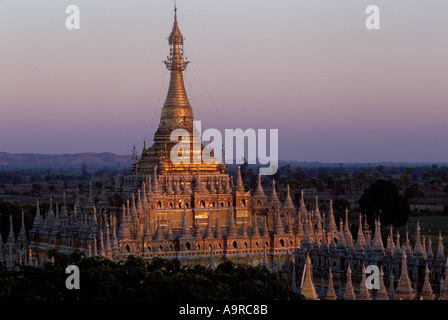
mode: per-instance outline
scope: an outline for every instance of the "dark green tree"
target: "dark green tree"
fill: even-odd
[[[333,201],[333,205],[334,215],[336,221],[339,222],[339,221],[341,217],[344,221],[345,219],[345,211],[347,208],[349,212],[351,208],[350,200],[339,198],[341,199],[336,199]]]
[[[434,178],[436,179],[431,179],[430,182],[429,182],[432,188],[433,192],[433,203],[434,207],[433,214],[433,227],[435,231],[436,226],[436,222],[435,218],[436,212],[436,195],[438,188],[442,183],[442,180],[439,178]],[[435,166],[437,166],[436,164]],[[434,168],[434,165],[433,166]]]
[[[369,224],[373,224],[375,217],[379,216],[380,222],[384,225],[392,225],[396,227],[404,226],[407,222],[410,214],[410,208],[408,200],[404,196],[399,195],[397,186],[393,182],[386,180],[377,180],[368,187],[364,192],[358,202],[362,214],[367,215],[367,220]]]
[[[422,199],[426,197],[425,190],[423,185],[419,183],[413,183],[405,190],[405,194],[404,196],[409,199],[416,199],[420,198]],[[414,209],[415,211],[415,206]]]
[[[91,175],[90,174],[88,171],[88,167],[86,163],[83,163],[81,166],[81,179],[84,180],[89,180]]]
[[[42,189],[43,189],[41,184],[39,183],[33,183],[32,186],[32,191],[33,195],[37,196],[41,195]]]
[[[47,263],[41,267],[22,266],[19,270],[8,271],[0,261],[0,301],[8,299],[45,300],[159,300],[171,301],[196,300],[240,300],[247,299],[270,300],[295,300],[303,297],[292,291],[290,285],[282,278],[264,267],[236,264],[228,260],[218,265],[216,270],[198,265],[189,267],[181,265],[178,259],[168,260],[157,258],[147,261],[140,257],[130,256],[124,261],[115,262],[103,257],[97,257],[87,258],[84,253],[74,252],[69,255],[60,253],[56,250],[48,250],[48,256],[53,259],[55,263]],[[74,264],[79,267],[81,277],[79,290],[68,290],[65,286],[66,275],[65,269],[69,264]]]

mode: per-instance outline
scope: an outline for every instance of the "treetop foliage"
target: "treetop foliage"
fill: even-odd
[[[395,227],[405,226],[410,214],[410,207],[407,199],[399,194],[397,187],[393,182],[386,180],[377,180],[366,189],[358,202],[360,207],[361,213],[367,215],[368,224],[372,225],[375,218],[378,216],[382,225],[392,225]]]
[[[129,256],[126,261],[115,262],[102,257],[86,258],[83,253],[75,252],[69,255],[50,250],[47,255],[54,258],[54,263],[48,263],[40,268],[24,266],[17,271],[7,271],[4,266],[0,264],[0,299],[55,300],[169,300],[177,301],[190,300],[244,300],[249,299],[272,300],[289,300],[300,299],[300,295],[292,291],[288,283],[262,266],[253,266],[234,263],[228,260],[218,265],[216,269],[195,265],[190,267],[182,266],[179,260],[169,260],[158,258],[148,261],[136,256]],[[66,267],[71,264],[78,265],[80,272],[80,289],[68,290],[65,286],[65,281],[69,275],[65,273]]]

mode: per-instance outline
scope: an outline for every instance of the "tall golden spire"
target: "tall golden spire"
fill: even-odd
[[[178,174],[187,175],[193,175],[194,173],[207,174],[219,174],[225,172],[225,165],[218,165],[217,163],[209,164],[203,161],[199,164],[194,161],[197,159],[201,159],[203,146],[200,140],[200,135],[194,134],[193,127],[193,111],[187,96],[186,90],[184,85],[183,74],[189,62],[184,59],[184,55],[183,46],[184,38],[179,28],[177,13],[177,8],[175,5],[174,10],[174,22],[170,33],[167,39],[169,44],[170,50],[167,59],[163,61],[170,72],[170,81],[166,99],[161,111],[161,116],[159,125],[154,135],[154,142],[152,146],[142,153],[140,160],[136,164],[135,174],[143,176],[153,173],[155,168],[158,175],[174,175]],[[171,150],[179,142],[171,140],[171,134],[176,129],[184,129],[189,133],[190,153],[189,152],[190,160],[184,159],[181,164],[176,164],[171,161]],[[188,183],[192,182],[190,177]],[[199,132],[201,128],[197,128]]]
[[[181,33],[178,25],[177,14],[177,9],[175,6],[174,13],[174,21],[172,30],[168,38],[170,49],[170,54],[164,62],[168,70],[171,71],[170,83],[167,97],[164,106],[167,107],[190,107],[183,81],[183,72],[189,62],[184,60],[183,47],[183,42],[184,38]]]
[[[183,72],[189,62],[184,60],[183,45],[184,38],[178,26],[177,13],[177,9],[175,6],[174,11],[174,20],[172,29],[168,39],[170,50],[168,57],[164,62],[167,68],[170,72],[170,81],[166,99],[161,111],[161,118],[159,127],[154,137],[154,142],[159,144],[158,149],[162,146],[171,150],[171,145],[165,145],[170,143],[170,135],[172,131],[177,128],[181,128],[186,129],[191,135],[193,131],[193,112],[186,93],[183,78]]]

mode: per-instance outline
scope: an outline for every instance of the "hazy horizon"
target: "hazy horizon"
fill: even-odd
[[[440,161],[423,161],[419,162],[409,161],[385,161],[347,162],[316,161],[312,161],[288,159],[278,159],[279,162],[294,163],[311,165],[314,164],[336,165],[340,166],[349,165],[364,165],[381,164],[394,166],[403,165],[431,165],[431,166],[435,164],[444,166],[448,164],[448,162]],[[62,156],[67,155],[71,156],[83,154],[90,154],[94,155],[107,153],[108,154],[113,154],[119,157],[129,157],[129,161],[131,161],[132,154],[118,154],[111,152],[106,151],[102,152],[90,152],[68,153],[31,153],[27,152],[15,153],[9,153],[5,151],[0,150],[0,154],[4,152],[15,155],[29,155],[52,156]],[[259,164],[255,164],[249,163],[248,166],[259,166]],[[227,166],[232,165],[237,165],[234,160],[233,163],[227,164]],[[120,163],[123,163],[123,158],[120,158]],[[282,165],[279,163],[279,167]]]
[[[374,1],[381,11],[381,30],[370,31],[365,28],[365,9],[371,1],[338,0],[304,1],[218,0],[177,0],[180,28],[185,38],[185,55],[191,62],[185,73],[185,84],[196,121],[201,119],[203,129],[279,129],[279,160],[336,163],[401,162],[448,163],[448,89],[448,46],[445,14],[448,10],[448,2],[438,0]],[[173,23],[173,2],[164,0],[96,1],[79,0],[75,1],[44,0],[36,2],[17,0],[0,2],[0,43],[2,48],[0,67],[0,151],[15,153],[67,154],[86,152],[110,152],[121,155],[131,154],[133,144],[140,153],[144,138],[149,146],[160,119],[160,112],[168,89],[169,74],[162,62],[170,52],[167,39]],[[65,8],[71,4],[79,5],[81,13],[81,30],[65,29]]]

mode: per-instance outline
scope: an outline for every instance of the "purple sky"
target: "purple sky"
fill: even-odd
[[[334,162],[413,161],[448,162],[448,45],[446,16],[448,2],[432,0],[361,1],[347,0],[282,0],[278,1],[244,0],[179,0],[177,4],[181,30],[186,38],[185,54],[191,62],[185,74],[185,83],[196,119],[202,121],[202,128],[279,129],[279,158],[288,160]],[[103,152],[130,154],[133,144],[140,150],[145,138],[150,144],[160,118],[160,112],[167,90],[169,74],[162,62],[169,51],[167,39],[173,20],[173,2],[164,0],[94,0],[39,0],[0,1],[0,151],[52,153]],[[65,28],[65,7],[71,4],[79,5],[81,13],[81,30],[70,31]],[[375,3],[381,10],[381,30],[370,31],[365,28],[365,7]]]

